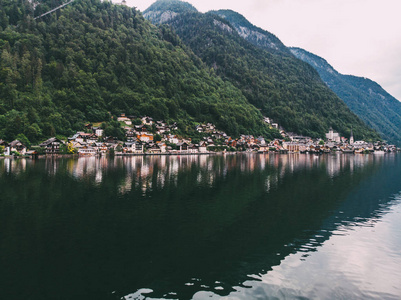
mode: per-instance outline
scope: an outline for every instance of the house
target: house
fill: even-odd
[[[309,142],[312,139],[309,137],[302,136],[296,135],[290,135],[289,133],[289,137],[292,142],[305,143]]]
[[[266,145],[266,142],[264,138],[263,137],[259,137],[257,140],[257,142],[258,144],[263,146]]]
[[[289,151],[290,152],[298,152],[300,151],[300,147],[299,143],[295,142],[283,142],[282,145],[284,149]]]
[[[259,152],[268,152],[269,151],[269,147],[266,143],[265,145],[261,145],[259,148]]]
[[[148,149],[148,152],[154,154],[159,154],[161,153],[161,149],[156,145],[153,145],[152,147]]]
[[[196,131],[200,133],[203,132],[203,126],[201,125],[197,125],[195,129],[198,130]]]
[[[199,153],[199,149],[197,145],[191,144],[189,144],[187,150],[188,153]]]
[[[160,149],[161,153],[166,153],[167,151],[167,145],[163,142],[158,142],[156,143],[157,145]]]
[[[152,126],[153,124],[153,118],[149,117],[143,117],[141,120],[143,125]]]
[[[78,150],[78,154],[81,156],[92,156],[96,155],[97,151],[94,147],[86,146]]]
[[[104,130],[102,128],[98,127],[93,127],[92,129],[94,133],[94,135],[95,133],[97,137],[101,137],[103,136]]]
[[[91,137],[94,134],[82,132],[77,132],[77,133],[73,135],[74,136],[68,138],[68,141],[72,142],[85,143],[87,139]]]
[[[97,141],[94,145],[94,147],[98,153],[107,153],[108,148],[106,143],[98,142]]]
[[[329,133],[326,134],[326,139],[330,141],[335,141],[333,142],[339,143],[341,142],[341,138],[337,132],[335,132],[331,127],[329,130]]]
[[[132,125],[132,122],[130,118],[126,117],[124,113],[122,113],[117,119],[118,122],[123,122],[127,125]]]
[[[179,148],[179,152],[186,153],[188,152],[188,144],[184,142],[182,143],[178,143],[177,145]]]
[[[168,137],[168,141],[172,144],[178,144],[179,142],[179,140],[176,135],[169,135]]]
[[[169,127],[168,129],[165,125],[156,125],[156,133],[160,135],[164,134],[165,132],[169,131]]]
[[[23,144],[18,140],[15,140],[11,142],[8,147],[9,149],[9,153],[16,152],[21,153],[19,154],[24,155],[26,153],[27,149],[25,145]]]
[[[153,141],[153,134],[150,134],[142,132],[143,133],[138,134],[137,137],[140,141],[144,142],[148,142]]]
[[[69,143],[71,143],[73,148],[78,148],[76,149],[82,148],[88,145],[87,144],[86,142],[80,142],[72,141]]]
[[[65,143],[59,139],[55,137],[53,137],[45,141],[39,145],[42,148],[44,148],[46,154],[58,154],[60,151],[60,146]]]
[[[139,154],[144,152],[143,149],[143,145],[141,142],[137,141],[133,142],[128,142],[124,143],[123,147],[123,151],[124,153],[128,153]]]
[[[92,144],[97,142],[98,140],[98,136],[96,134],[92,134],[86,137],[86,141],[88,144]]]
[[[206,153],[207,151],[207,143],[203,141],[201,141],[199,145],[198,151],[200,152],[198,153]]]

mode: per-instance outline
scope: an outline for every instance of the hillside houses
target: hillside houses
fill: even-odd
[[[347,153],[368,153],[378,151],[390,152],[397,151],[397,147],[378,142],[374,144],[359,140],[354,142],[352,134],[349,140],[341,136],[331,128],[326,135],[326,140],[312,138],[303,136],[280,129],[282,138],[266,141],[264,137],[249,135],[241,135],[236,138],[231,137],[224,132],[219,130],[212,123],[200,124],[195,125],[194,130],[198,135],[193,138],[195,142],[190,138],[179,136],[177,132],[177,124],[167,124],[166,122],[148,117],[133,117],[122,114],[118,119],[125,134],[124,139],[120,140],[112,136],[105,136],[104,127],[94,126],[87,124],[85,131],[79,131],[64,141],[54,137],[47,140],[35,147],[35,153],[52,155],[77,153],[81,155],[104,155],[112,152],[117,155],[168,154],[200,154],[230,151],[237,151],[265,153],[269,152],[286,153],[326,153],[340,151]],[[16,153],[22,155],[26,154],[28,149],[18,140],[8,143],[0,139],[0,149],[4,148],[3,155],[9,155]],[[273,123],[271,119],[265,117],[265,122]]]

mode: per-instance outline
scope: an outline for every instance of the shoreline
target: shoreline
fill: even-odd
[[[33,156],[29,155],[17,156],[0,156],[0,159],[32,159],[55,158],[84,158],[95,157],[99,158],[104,157],[124,157],[147,156],[190,156],[197,155],[195,156],[216,155],[237,155],[239,154],[252,155],[256,154],[261,155],[313,155],[317,156],[326,155],[336,155],[340,154],[349,156],[352,155],[373,155],[382,156],[388,154],[396,154],[400,151],[393,152],[375,153],[376,152],[364,153],[350,153],[339,151],[332,152],[326,153],[312,153],[308,152],[304,153],[298,152],[275,152],[271,151],[263,152],[258,152],[241,151],[237,152],[214,152],[192,153],[117,153],[113,155],[106,154],[104,155],[90,155],[68,154],[46,154]]]

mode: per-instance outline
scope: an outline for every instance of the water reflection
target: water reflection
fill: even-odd
[[[60,167],[67,170],[74,178],[91,180],[99,184],[103,181],[103,176],[111,169],[124,169],[126,177],[123,181],[121,191],[125,193],[131,191],[134,178],[144,180],[144,185],[150,189],[153,185],[152,181],[156,179],[158,187],[163,188],[166,181],[178,183],[176,179],[179,172],[191,170],[195,166],[198,173],[197,182],[212,186],[216,178],[225,178],[229,172],[239,167],[241,172],[263,171],[267,168],[275,170],[276,177],[267,176],[265,185],[270,186],[270,181],[277,182],[278,178],[283,178],[287,175],[302,170],[321,167],[326,169],[327,174],[332,178],[338,176],[342,170],[348,169],[352,173],[355,168],[361,168],[375,161],[384,160],[383,156],[377,157],[370,155],[344,155],[338,154],[321,156],[292,154],[288,155],[251,155],[231,155],[205,156],[191,155],[174,157],[164,156],[146,156],[118,157],[111,159],[104,157],[83,157],[76,159],[68,159],[65,167],[65,160],[51,157],[44,159],[46,169],[49,175],[55,175]],[[26,170],[27,165],[33,165],[38,161],[27,159],[7,159],[0,160],[0,168],[7,174],[17,175]]]
[[[371,155],[287,155],[243,154],[239,155],[191,156],[146,156],[99,158],[20,160],[1,159],[0,164],[0,281],[4,283],[4,295],[27,297],[31,299],[116,299],[137,297],[183,299],[228,296],[243,299],[287,296],[321,298],[327,285],[306,280],[305,271],[294,272],[298,267],[311,273],[324,273],[327,269],[319,267],[323,259],[316,259],[314,255],[334,239],[349,236],[351,228],[374,228],[395,205],[393,195],[401,190],[400,184],[393,178],[399,178],[401,168],[400,161],[396,155],[375,156]],[[303,292],[307,284],[314,284],[315,292]],[[340,281],[341,276],[331,276],[342,287],[348,283]],[[309,260],[315,260],[311,266],[305,265]]]

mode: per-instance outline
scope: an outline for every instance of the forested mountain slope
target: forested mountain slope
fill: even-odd
[[[331,126],[343,135],[348,136],[352,127],[357,138],[372,139],[377,139],[378,135],[363,122],[323,83],[318,74],[312,67],[291,55],[283,55],[262,49],[245,40],[227,20],[211,13],[204,14],[182,8],[176,10],[167,2],[162,0],[157,2],[146,10],[143,14],[149,16],[156,12],[162,12],[163,3],[166,3],[165,11],[175,14],[164,23],[170,25],[188,47],[211,68],[225,80],[229,80],[233,85],[240,89],[250,103],[261,109],[262,113],[276,120],[289,131],[296,132],[314,137],[323,137]],[[176,7],[178,1],[174,1]]]
[[[219,10],[217,11],[211,11],[210,13],[217,15],[225,19],[235,28],[239,35],[248,41],[255,45],[274,53],[279,54],[290,55],[290,51],[276,36],[269,32],[257,27],[249,22],[245,17],[238,13],[234,11],[230,10]]]
[[[382,134],[383,138],[393,143],[401,145],[401,103],[385,91],[381,86],[369,79],[347,75],[343,75],[337,72],[327,61],[320,57],[299,48],[291,48],[291,52],[300,59],[308,63],[317,70],[323,80],[350,108],[356,114],[370,126]]]
[[[57,134],[68,136],[75,130],[82,130],[85,122],[108,121],[111,116],[123,113],[140,116],[147,115],[168,121],[177,121],[183,132],[193,127],[192,121],[213,122],[221,129],[232,135],[242,133],[271,135],[263,121],[260,111],[250,104],[239,89],[219,77],[188,49],[168,27],[155,27],[143,18],[142,14],[135,9],[96,0],[77,0],[60,10],[37,20],[33,18],[61,4],[61,0],[40,0],[35,8],[28,0],[0,0],[0,138],[10,141],[20,134],[26,135],[32,143]]]

